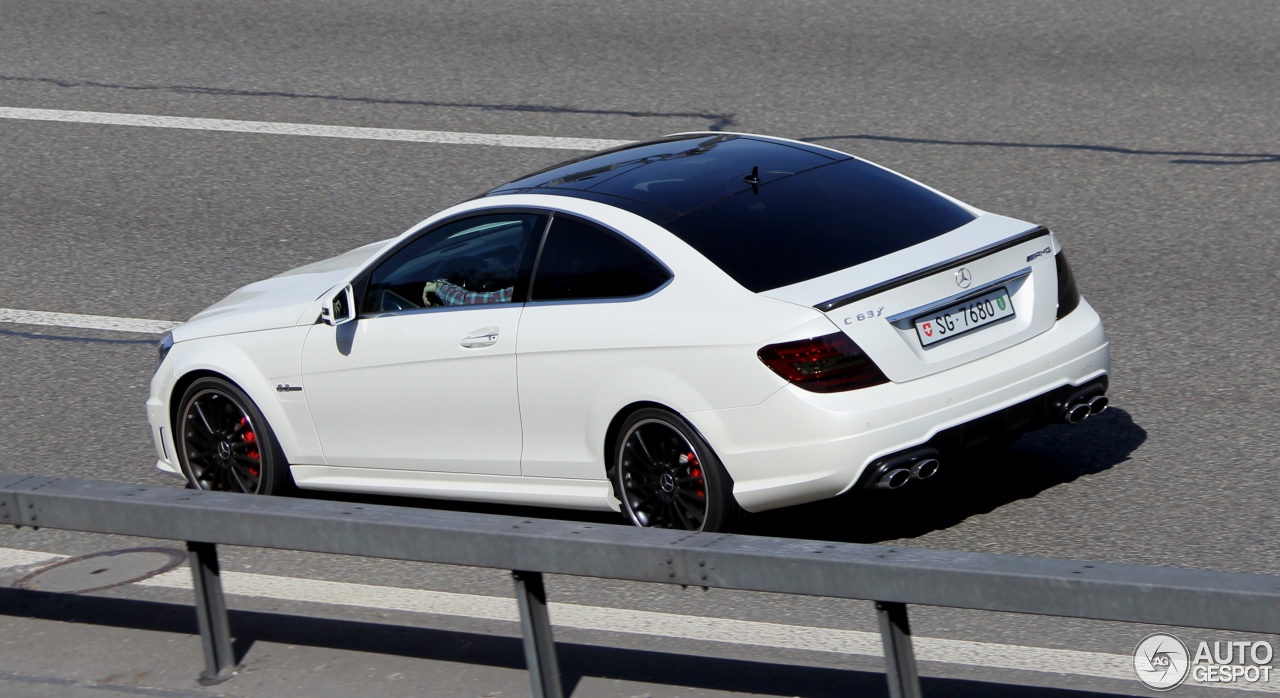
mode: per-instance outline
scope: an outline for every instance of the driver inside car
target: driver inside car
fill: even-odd
[[[513,249],[514,255],[511,260],[504,260],[492,252],[482,257],[463,257],[450,260],[435,270],[434,279],[425,283],[422,295],[424,306],[460,306],[505,303],[511,302],[514,294],[514,271],[508,266],[517,263],[519,252]]]
[[[422,294],[424,305],[429,306],[435,304],[428,298],[429,294],[433,294],[446,306],[456,306],[480,304],[506,303],[512,301],[514,286],[510,286],[491,292],[473,292],[443,279],[438,279],[426,283]]]

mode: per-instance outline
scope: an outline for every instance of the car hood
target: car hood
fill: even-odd
[[[287,271],[274,277],[239,288],[218,302],[210,306],[173,330],[174,341],[183,341],[204,337],[288,327],[315,320],[302,317],[324,293],[348,277],[395,240],[389,239],[364,246],[335,257]]]

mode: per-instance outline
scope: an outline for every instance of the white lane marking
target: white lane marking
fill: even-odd
[[[11,119],[181,129],[228,132],[428,143],[593,151],[625,145],[628,141],[619,140],[415,130],[274,122],[266,122],[153,115],[0,107],[0,118]]]
[[[86,315],[0,308],[0,322],[70,328],[153,334],[160,334],[170,331],[181,323],[169,321],[108,316]]]
[[[559,627],[707,641],[731,644],[877,657],[884,656],[879,633],[672,614],[551,602],[548,609],[554,625]],[[224,571],[221,575],[225,593],[237,596],[515,622],[520,620],[514,598],[497,597]],[[1063,674],[1136,681],[1130,656],[1101,653],[915,636],[913,642],[918,660],[968,666]],[[135,583],[140,586],[190,590],[193,584],[188,568],[180,568]],[[0,547],[0,568],[61,558],[65,556]],[[1280,683],[1228,685],[1187,681],[1195,685],[1279,693]]]
[[[62,555],[18,549],[0,548],[0,569],[12,567],[31,565],[65,559],[66,556]]]

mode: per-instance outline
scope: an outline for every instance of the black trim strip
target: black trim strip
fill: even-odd
[[[551,226],[555,219],[557,213],[553,210],[547,210],[546,214],[547,220],[543,230],[540,234],[538,244],[524,289],[523,298],[518,302],[525,303],[531,302],[533,285],[542,256],[543,251]]]
[[[937,273],[951,267],[966,264],[986,256],[1015,246],[1050,233],[1048,229],[1042,226],[1038,226],[1033,229],[1017,236],[998,242],[965,255],[948,260],[905,275],[900,276],[858,291],[817,304],[813,306],[825,313],[835,309],[867,298],[897,287],[905,285]]]

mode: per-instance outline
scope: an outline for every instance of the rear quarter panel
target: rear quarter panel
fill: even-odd
[[[680,413],[758,404],[786,384],[760,362],[755,353],[768,343],[827,334],[836,330],[817,310],[760,296],[735,283],[719,269],[668,232],[639,217],[604,206],[574,206],[574,210],[634,240],[669,267],[674,275],[668,285],[644,298],[620,301],[529,303],[522,314],[517,343],[517,365],[524,439],[522,473],[527,476],[597,479],[605,478],[606,431],[619,411],[637,402],[654,402]],[[569,199],[567,204],[592,204]]]

